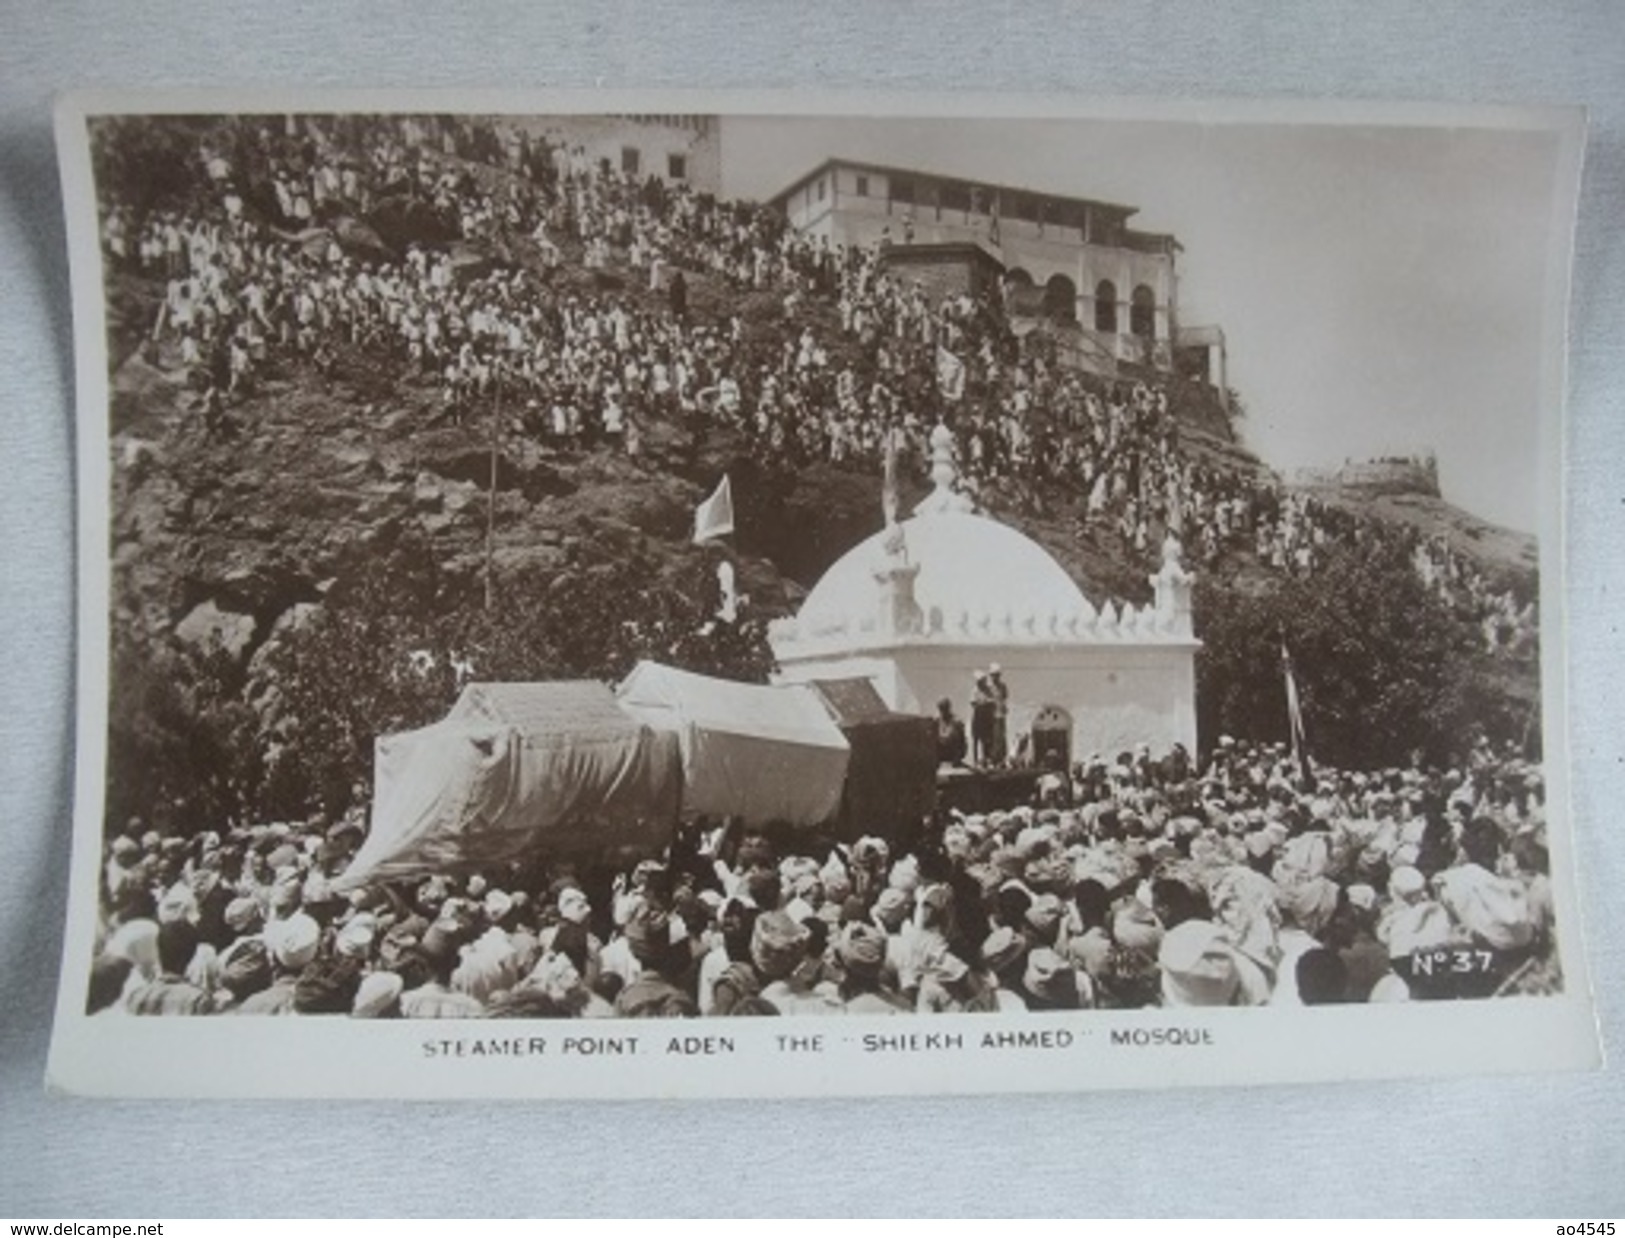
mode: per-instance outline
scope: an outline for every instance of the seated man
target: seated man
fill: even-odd
[[[964,723],[954,715],[951,699],[943,698],[938,703],[938,716],[936,722],[936,738],[937,758],[939,765],[962,765],[969,750]]]

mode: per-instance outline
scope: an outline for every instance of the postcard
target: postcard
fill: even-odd
[[[74,287],[79,505],[78,756],[72,887],[48,1085],[100,1096],[689,1097],[1069,1090],[1578,1069],[1599,1063],[1575,876],[1565,741],[1561,478],[1567,296],[1585,123],[1578,109],[892,95],[245,92],[70,95],[56,116]]]

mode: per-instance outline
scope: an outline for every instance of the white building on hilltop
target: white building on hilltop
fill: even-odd
[[[775,621],[768,634],[784,683],[866,677],[892,710],[930,714],[944,698],[966,719],[976,673],[998,664],[1009,690],[1008,743],[1014,751],[1041,716],[1045,730],[1070,729],[1069,762],[1095,751],[1109,757],[1143,742],[1159,753],[1178,743],[1195,752],[1195,686],[1190,577],[1179,564],[1177,542],[1167,544],[1150,606],[1093,605],[1061,566],[1040,546],[1010,526],[971,511],[970,499],[955,491],[951,433],[940,424],[931,436],[933,492],[906,518],[852,548],[823,575],[794,618]]]

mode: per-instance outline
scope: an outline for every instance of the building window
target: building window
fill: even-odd
[[[893,177],[890,183],[891,199],[897,202],[911,205],[914,201],[914,183],[910,180]]]
[[[970,188],[962,184],[949,183],[942,186],[939,192],[939,203],[942,208],[967,213],[972,210],[972,196]]]
[[[867,175],[859,174],[856,178],[856,192],[857,196],[864,197],[868,197],[869,187]]]
[[[817,196],[817,200],[821,202],[825,200],[826,194],[826,184],[825,179],[821,177],[817,182],[816,190]]]
[[[1130,311],[1130,330],[1132,334],[1145,339],[1153,339],[1155,332],[1155,297],[1153,291],[1149,286],[1142,284],[1133,289]]]
[[[668,177],[673,180],[686,180],[686,156],[678,153],[670,153],[667,160],[668,168]]]
[[[624,146],[621,151],[621,169],[624,174],[634,176],[640,173],[640,153],[637,147]]]
[[[1108,280],[1098,282],[1095,291],[1095,328],[1098,332],[1115,334],[1117,330],[1117,292],[1114,284]]]

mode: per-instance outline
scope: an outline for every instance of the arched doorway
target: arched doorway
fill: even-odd
[[[1130,314],[1130,330],[1133,335],[1149,340],[1155,336],[1155,295],[1149,286],[1141,284],[1135,287],[1132,294]]]
[[[1117,333],[1117,293],[1114,283],[1109,280],[1101,280],[1095,288],[1095,330],[1105,333]]]
[[[1041,295],[1031,275],[1024,269],[1018,267],[1008,270],[1004,278],[1006,311],[1013,316],[1031,316],[1037,314],[1040,307]]]
[[[1034,769],[1070,770],[1073,724],[1070,712],[1056,704],[1042,706],[1035,717],[1031,727],[1030,748]]]
[[[1076,321],[1076,288],[1072,280],[1063,274],[1056,274],[1047,281],[1044,292],[1043,309],[1046,317],[1064,321]]]

